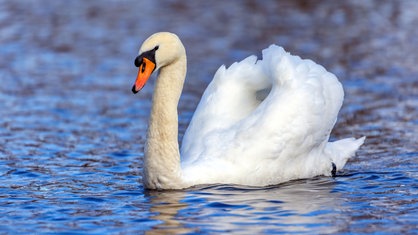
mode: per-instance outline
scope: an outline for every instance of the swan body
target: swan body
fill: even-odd
[[[205,91],[183,138],[181,150],[178,143],[178,120],[177,107],[186,74],[187,63],[185,49],[179,38],[174,33],[162,32],[151,36],[142,45],[135,63],[139,68],[137,79],[132,89],[135,94],[142,88],[153,71],[159,71],[155,87],[144,156],[143,181],[145,187],[151,189],[180,189],[202,184],[236,184],[252,186],[268,186],[295,179],[308,178],[320,175],[331,176],[338,170],[342,169],[347,161],[364,142],[365,137],[358,139],[350,138],[332,142],[327,142],[342,104],[344,95],[342,85],[334,75],[312,61],[291,55],[279,46],[273,45],[263,51],[263,57],[260,61],[253,55],[240,62],[235,63],[228,68],[221,66]]]

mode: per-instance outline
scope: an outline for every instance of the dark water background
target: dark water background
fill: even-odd
[[[267,233],[350,234],[355,233],[418,234],[418,1],[176,1],[172,0],[110,1],[0,0],[0,234],[52,233],[91,234],[170,233],[217,233],[262,234]],[[258,189],[225,185],[202,187],[181,191],[153,192],[144,190],[141,184],[142,151],[147,125],[152,85],[148,85],[140,94],[134,95],[129,91],[137,74],[133,62],[141,42],[156,31],[173,31],[181,37],[187,49],[189,72],[180,106],[180,135],[184,132],[202,93],[217,68],[222,64],[228,65],[251,54],[259,55],[262,49],[273,43],[280,45],[292,53],[318,62],[337,75],[344,85],[346,93],[345,102],[332,135],[333,139],[367,136],[366,143],[336,179],[323,177],[296,181],[273,187]]]

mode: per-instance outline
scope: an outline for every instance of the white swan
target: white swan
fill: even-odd
[[[330,176],[335,175],[336,170],[342,169],[346,162],[364,142],[365,137],[358,139],[351,138],[328,143],[330,133],[335,123],[344,96],[342,86],[335,76],[311,60],[305,60],[287,53],[283,48],[273,45],[263,51],[263,59],[259,60],[253,55],[227,68],[221,66],[205,91],[184,136],[181,151],[178,142],[178,119],[177,106],[181,94],[186,73],[186,55],[184,46],[176,35],[168,32],[160,32],[149,37],[142,45],[134,64],[139,68],[137,79],[132,89],[135,94],[142,89],[152,72],[159,70],[154,92],[144,156],[143,181],[145,187],[151,189],[180,189],[202,184],[236,184],[252,186],[264,186],[277,184],[288,180],[313,177],[320,175]]]

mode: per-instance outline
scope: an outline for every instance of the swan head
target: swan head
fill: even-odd
[[[135,58],[135,66],[139,68],[137,77],[135,83],[132,88],[132,92],[136,93],[142,89],[145,85],[151,75],[154,71],[158,71],[159,69],[172,63],[185,54],[185,49],[183,45],[178,36],[172,33],[166,32],[160,32],[152,35],[147,39],[143,43],[139,51],[139,55]]]

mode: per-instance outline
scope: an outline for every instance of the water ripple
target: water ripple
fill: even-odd
[[[413,1],[347,1],[341,2],[273,1],[224,1],[220,4],[204,1],[147,0],[143,1],[35,1],[0,1],[0,178],[0,234],[134,234],[138,233],[171,234],[211,234],[215,233],[262,234],[268,233],[348,234],[367,233],[418,234],[418,134],[418,72],[416,47],[417,43],[418,4]],[[143,150],[154,80],[140,94],[132,95],[130,90],[136,71],[133,62],[140,42],[152,32],[168,29],[181,35],[188,52],[188,76],[179,107],[180,140],[204,89],[218,67],[223,63],[228,66],[233,62],[260,51],[272,43],[277,43],[293,53],[315,60],[337,75],[345,86],[345,101],[331,139],[367,135],[366,143],[337,178],[319,177],[260,188],[231,185],[203,185],[180,191],[147,191],[141,186]]]

